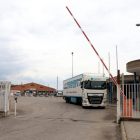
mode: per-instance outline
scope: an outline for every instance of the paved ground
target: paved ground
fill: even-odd
[[[130,121],[125,121],[123,122],[122,123],[122,124],[124,128],[123,127],[124,131],[123,129],[124,133],[124,139],[129,140],[140,140],[140,122]]]
[[[50,97],[18,97],[17,110],[18,114],[15,118],[13,114],[9,117],[0,117],[0,140],[121,140],[121,135],[119,126],[115,122],[114,124],[115,119],[116,107],[106,107],[106,109],[82,109],[82,107],[78,105],[71,104],[67,104],[61,97],[54,98]],[[14,111],[14,101],[12,96],[12,107],[11,111],[15,112]]]

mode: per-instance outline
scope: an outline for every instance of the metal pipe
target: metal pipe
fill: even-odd
[[[120,123],[118,121],[120,118],[120,70],[118,70],[118,79],[117,92],[117,121],[115,122]]]
[[[73,51],[72,53],[72,78],[73,76]]]

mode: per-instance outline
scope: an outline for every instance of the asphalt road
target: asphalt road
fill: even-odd
[[[0,117],[0,140],[121,140],[120,128],[115,122],[116,107],[106,107],[106,109],[100,109],[96,108],[88,109],[83,109],[81,106],[73,104],[68,104],[60,97],[19,97],[17,104],[17,116],[15,117],[13,113],[14,111],[14,100],[12,96],[12,102],[11,115],[8,117]]]

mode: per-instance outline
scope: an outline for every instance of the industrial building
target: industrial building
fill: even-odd
[[[12,88],[11,87],[11,92],[13,92],[13,93],[18,90],[19,91],[22,93],[26,93],[24,92],[29,91],[35,95],[43,95],[56,94],[56,89],[42,85],[35,83],[32,82],[32,83],[23,84],[23,85],[16,86]]]

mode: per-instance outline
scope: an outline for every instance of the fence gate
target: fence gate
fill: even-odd
[[[128,118],[140,118],[140,84],[123,84],[125,85],[121,85],[121,89],[122,89],[124,94],[126,98],[125,100],[124,96],[121,95],[120,98],[120,105],[121,117]]]

